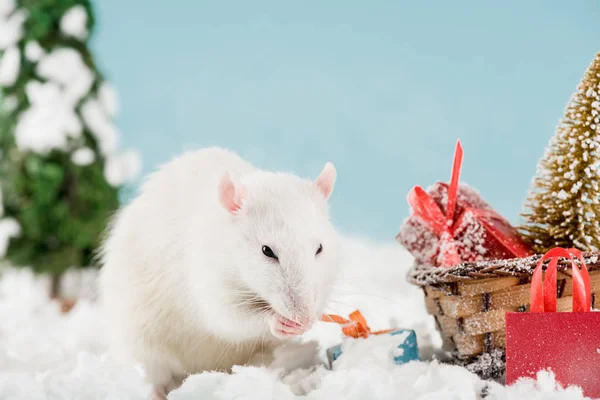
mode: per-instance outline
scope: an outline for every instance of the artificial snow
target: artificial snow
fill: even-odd
[[[498,383],[483,381],[463,367],[442,364],[436,361],[412,362],[402,365],[393,365],[391,346],[383,336],[354,341],[346,339],[344,351],[331,371],[324,367],[324,352],[327,347],[340,343],[343,339],[338,324],[320,322],[296,344],[292,342],[275,353],[275,362],[269,367],[236,367],[231,375],[209,372],[192,376],[168,397],[174,400],[242,399],[246,400],[389,399],[481,399],[486,392],[486,399],[494,400],[545,399],[584,399],[577,388],[561,389],[550,373],[540,373],[537,380],[523,381],[508,389]],[[6,268],[0,272],[0,399],[20,400],[113,399],[147,400],[151,387],[143,381],[143,370],[138,366],[119,363],[107,354],[106,332],[110,329],[96,300],[95,271],[70,272],[65,279],[65,295],[79,294],[80,300],[69,314],[61,315],[58,305],[48,302],[45,293],[50,286],[47,277],[34,278],[29,270]],[[377,244],[347,237],[343,241],[343,273],[334,291],[328,312],[345,315],[357,308],[361,310],[374,330],[395,327],[416,329],[422,357],[430,359],[440,342],[431,317],[426,313],[422,292],[406,282],[405,275],[413,260],[397,243]],[[284,371],[289,365],[308,364],[292,371]]]
[[[16,0],[0,0],[0,17],[4,18],[9,15],[15,10],[16,6]]]
[[[104,174],[108,183],[114,186],[119,186],[132,181],[137,177],[141,170],[141,157],[137,151],[129,150],[118,154],[111,155],[106,161]]]
[[[116,151],[119,145],[119,133],[116,126],[113,123],[109,115],[103,106],[101,102],[93,98],[85,100],[81,108],[81,115],[84,122],[97,140],[100,150],[105,155],[111,154]]]
[[[0,85],[9,87],[14,85],[19,74],[19,70],[21,61],[21,56],[19,50],[15,45],[6,50],[0,59]]]
[[[26,13],[22,10],[16,10],[16,0],[0,0],[0,50],[6,49],[16,44],[23,36],[23,24],[26,19]]]
[[[558,199],[562,200],[566,200],[568,197],[568,195],[566,191],[562,190],[558,192],[557,197]]]
[[[42,83],[37,81],[29,81],[26,87],[26,93],[31,106],[19,115],[15,131],[15,137],[18,148],[24,151],[30,150],[42,154],[47,153],[54,149],[66,149],[69,138],[76,138],[82,135],[82,125],[70,101],[66,98],[58,85],[51,82]]]
[[[62,87],[65,100],[75,106],[90,90],[94,81],[94,75],[85,64],[80,53],[74,49],[65,47],[55,49],[50,53],[46,55],[39,61],[36,71],[40,77],[47,79],[56,83]]]
[[[71,159],[74,164],[81,166],[86,166],[91,164],[95,161],[96,157],[94,151],[88,147],[84,147],[74,151],[71,156]]]
[[[98,92],[98,99],[102,105],[108,116],[113,117],[117,115],[119,108],[119,101],[118,96],[116,91],[112,85],[105,81],[100,85]]]
[[[505,400],[519,399],[538,400],[552,400],[567,399],[572,400],[585,399],[580,388],[575,386],[565,388],[561,384],[557,382],[553,373],[549,371],[539,371],[535,379],[523,379],[515,385],[508,387],[503,387],[499,385],[490,385],[488,399]]]
[[[8,247],[9,239],[20,236],[21,231],[20,226],[16,220],[12,218],[4,218],[0,220],[0,257],[5,257]]]
[[[409,330],[397,335],[382,334],[371,336],[368,340],[348,338],[343,341],[341,347],[342,355],[333,362],[333,369],[338,370],[351,369],[362,363],[367,363],[379,366],[383,368],[389,368],[394,357],[401,355],[396,352],[404,350],[397,348],[409,337]]]
[[[88,33],[86,27],[88,17],[85,8],[81,5],[76,5],[70,9],[65,13],[61,19],[60,23],[60,27],[61,31],[64,35],[73,37],[83,41],[87,37]]]
[[[43,154],[55,149],[66,150],[69,143],[69,138],[77,138],[82,135],[83,127],[75,110],[79,102],[90,90],[94,80],[94,75],[85,65],[81,56],[76,50],[69,48],[59,48],[46,55],[42,55],[36,69],[39,76],[46,79],[44,83],[33,80],[26,83],[26,93],[31,106],[18,116],[18,121],[15,131],[17,146],[24,151],[31,150],[38,153]]]
[[[45,54],[45,50],[41,47],[37,41],[28,41],[25,47],[25,57],[31,62],[36,62],[40,60]]]

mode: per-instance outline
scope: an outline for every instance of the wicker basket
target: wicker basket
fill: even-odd
[[[541,256],[540,254],[526,258],[505,260],[496,260],[478,263],[463,263],[451,268],[441,268],[415,265],[408,273],[409,282],[422,288],[424,292],[427,312],[435,317],[437,328],[441,335],[444,343],[444,349],[452,352],[456,360],[464,365],[475,364],[484,356],[494,355],[504,357],[505,339],[505,315],[507,311],[519,312],[529,311],[530,284],[531,276]],[[557,286],[557,311],[570,311],[572,302],[571,263],[562,258],[558,263]],[[600,254],[584,253],[584,258],[590,274],[592,306],[595,309],[595,292],[600,291]],[[496,368],[495,375],[503,373],[503,363],[500,368]]]

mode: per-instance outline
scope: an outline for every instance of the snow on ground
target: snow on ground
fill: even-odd
[[[87,272],[68,275],[66,283],[67,292],[80,293],[81,299],[75,308],[66,316],[61,315],[57,305],[46,302],[47,279],[33,277],[29,271],[5,268],[0,279],[0,400],[123,399],[148,399],[149,387],[143,380],[143,370],[137,366],[120,365],[106,354],[105,338],[107,329],[101,310],[95,302],[94,272]],[[211,399],[309,399],[480,399],[484,392],[487,399],[583,399],[578,388],[558,389],[551,375],[542,373],[537,381],[530,380],[509,388],[493,382],[484,382],[463,368],[432,362],[414,362],[401,366],[392,365],[382,348],[364,356],[359,352],[342,355],[332,372],[320,365],[282,375],[276,367],[289,365],[291,359],[296,365],[300,358],[311,361],[316,347],[312,341],[318,341],[321,349],[319,355],[323,357],[325,348],[339,343],[342,339],[339,327],[334,324],[320,323],[299,343],[280,349],[271,368],[237,367],[233,374],[205,373],[191,377],[169,397],[174,400]],[[396,243],[378,244],[348,237],[344,242],[345,249],[344,274],[334,294],[329,311],[345,315],[357,308],[361,310],[373,329],[396,327],[416,329],[423,357],[431,357],[433,347],[441,345],[432,320],[426,313],[421,292],[405,282],[405,274],[411,263],[411,257]],[[294,394],[300,390],[309,391],[304,398]],[[358,349],[370,346],[347,346]]]

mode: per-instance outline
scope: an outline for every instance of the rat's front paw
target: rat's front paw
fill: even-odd
[[[274,314],[269,320],[269,327],[272,334],[276,337],[280,339],[286,339],[303,334],[310,329],[310,324],[303,325],[290,320],[278,314]]]

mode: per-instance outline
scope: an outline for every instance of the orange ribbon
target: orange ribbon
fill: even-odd
[[[346,319],[340,316],[327,314],[321,317],[321,321],[328,322],[333,322],[342,326],[342,331],[346,336],[354,338],[366,338],[370,335],[374,335],[388,333],[394,331],[394,329],[381,330],[372,332],[365,319],[358,309],[349,315],[349,319]]]

